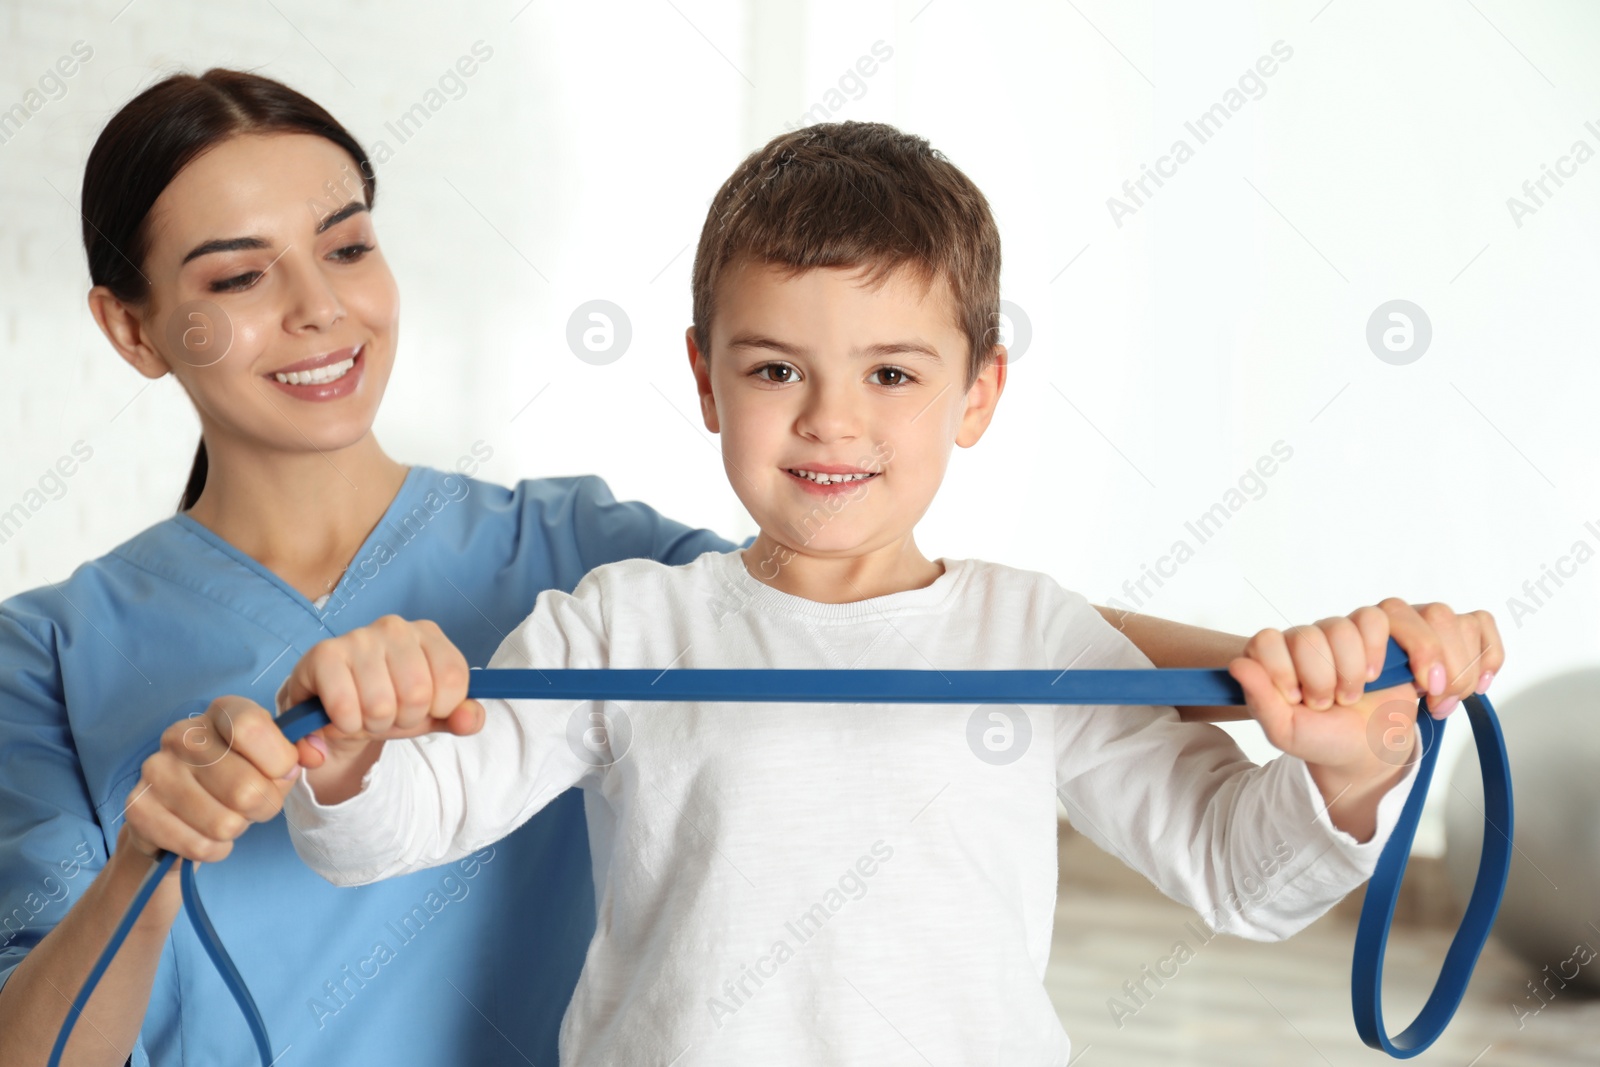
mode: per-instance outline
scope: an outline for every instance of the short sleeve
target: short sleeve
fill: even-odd
[[[1258,940],[1282,940],[1307,925],[1370,876],[1415,777],[1416,765],[1380,800],[1378,831],[1364,844],[1333,825],[1303,759],[1283,754],[1261,766],[1248,759],[1226,732],[1210,723],[1185,723],[1171,706],[1066,706],[1056,709],[1057,788],[1073,826],[1146,877],[1170,898],[1195,908],[1212,929]],[[1048,620],[1049,655],[1077,668],[1152,669],[1149,659],[1078,594],[1062,591],[1064,598]]]
[[[592,475],[579,478],[573,513],[574,530],[585,572],[603,564],[631,558],[646,558],[670,565],[688,563],[707,551],[727,552],[738,546],[705,528],[694,528],[665,517],[641,501],[616,501],[608,484],[601,477]],[[748,547],[753,537],[742,543]]]
[[[61,920],[104,865],[109,849],[84,778],[67,719],[51,622],[28,617],[8,606],[0,606],[0,984],[4,983],[29,951]]]

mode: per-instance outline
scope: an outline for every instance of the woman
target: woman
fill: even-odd
[[[173,373],[197,407],[203,438],[180,510],[59,583],[0,603],[0,1063],[42,1064],[79,986],[150,864],[154,846],[127,823],[145,759],[160,745],[195,761],[228,760],[227,746],[185,716],[263,706],[309,646],[389,614],[433,620],[473,663],[483,664],[544,588],[572,589],[590,567],[635,555],[676,563],[734,544],[614,498],[598,477],[527,480],[510,490],[472,479],[481,451],[452,472],[403,465],[385,454],[370,431],[395,357],[398,292],[374,237],[372,168],[360,145],[319,106],[276,82],[252,74],[218,70],[172,77],[139,94],[108,123],[87,160],[82,203],[93,316],[119,355],[148,379]],[[203,869],[199,880],[215,923],[267,1017],[282,1063],[555,1063],[557,1029],[596,919],[581,797],[571,792],[500,843],[467,861],[352,891],[333,888],[296,859],[282,819],[240,836],[227,862]],[[66,1064],[236,1064],[250,1060],[246,1028],[179,911],[176,872],[165,881],[75,1028]],[[1244,648],[1244,639],[1118,614],[1128,632],[1160,666],[1221,665]],[[274,812],[293,772],[271,794],[219,798],[236,810]]]

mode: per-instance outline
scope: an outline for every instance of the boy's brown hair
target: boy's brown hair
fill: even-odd
[[[862,267],[866,284],[876,284],[897,268],[908,267],[927,287],[943,277],[953,295],[956,323],[969,341],[967,389],[987,364],[997,337],[999,318],[1000,241],[986,198],[970,180],[924,139],[882,123],[819,123],[779,136],[746,158],[720,188],[710,207],[699,242],[693,269],[693,326],[697,346],[707,360],[717,281],[732,264],[747,262],[779,266],[795,273],[819,267]]]

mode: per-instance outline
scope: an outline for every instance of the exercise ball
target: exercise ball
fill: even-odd
[[[1589,993],[1600,993],[1600,667],[1562,673],[1497,701],[1491,692],[1504,736],[1512,776],[1514,811],[1514,849],[1505,894],[1493,931],[1495,937],[1529,965],[1528,980],[1555,994],[1571,985]],[[1454,766],[1446,807],[1446,864],[1449,880],[1462,905],[1468,899],[1476,873],[1484,828],[1482,789],[1475,745],[1466,748]],[[1464,712],[1450,715],[1451,732],[1468,726]]]

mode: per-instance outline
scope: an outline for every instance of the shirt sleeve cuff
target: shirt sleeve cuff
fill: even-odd
[[[357,810],[363,799],[370,796],[374,779],[383,760],[380,753],[380,758],[374,761],[365,773],[355,794],[343,801],[331,804],[326,804],[318,800],[308,781],[308,775],[303,773],[297,778],[285,800],[286,807],[292,805],[297,812],[315,820],[324,820]],[[302,825],[306,825],[305,819],[297,819]],[[385,751],[391,744],[385,743]]]
[[[406,740],[387,741],[382,753],[362,777],[359,791],[345,800],[330,804],[319,802],[303,772],[286,795],[284,809],[293,846],[304,862],[329,882],[343,886],[366,884],[379,879],[381,870],[393,862],[399,846],[393,800],[386,796],[396,774],[405,774],[406,748]]]

